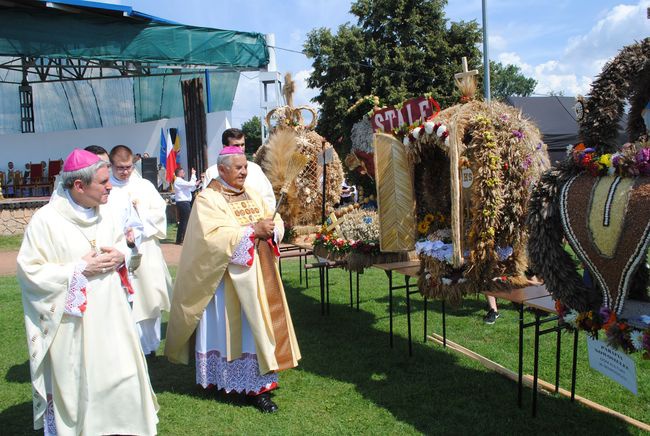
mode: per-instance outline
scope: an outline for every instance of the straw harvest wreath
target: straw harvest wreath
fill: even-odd
[[[291,106],[285,106],[274,109],[266,117],[267,126],[273,129],[268,141],[259,148],[255,156],[255,162],[261,166],[272,185],[278,198],[282,189],[286,187],[285,201],[279,205],[279,213],[288,225],[292,227],[319,224],[321,220],[323,167],[318,164],[318,158],[325,149],[332,148],[331,144],[313,130],[316,125],[316,113],[314,109],[306,106],[295,108]],[[333,205],[339,202],[343,177],[343,168],[336,152],[332,149],[333,159],[327,166],[327,176],[325,182],[326,212],[333,210]],[[295,179],[287,186],[287,170],[292,156],[298,153],[305,156],[307,163]],[[309,111],[312,115],[312,122],[305,126],[301,111]]]
[[[585,117],[581,120],[580,133],[583,142],[569,149],[567,158],[557,168],[544,174],[531,199],[528,222],[531,232],[529,251],[533,268],[544,278],[547,287],[557,301],[557,308],[563,320],[571,326],[583,329],[594,335],[602,328],[609,343],[628,352],[641,351],[650,359],[650,298],[648,294],[648,249],[650,242],[650,143],[648,139],[649,117],[643,118],[642,113],[647,113],[650,100],[650,37],[641,42],[625,47],[604,69],[592,86],[588,99],[581,99],[578,104]],[[627,131],[629,142],[621,146],[616,141],[618,124],[623,114],[626,101],[630,104]],[[565,249],[564,240],[568,242],[585,271],[585,278],[580,276],[577,265]]]
[[[464,294],[498,286],[507,288],[525,286],[528,282],[525,273],[527,269],[526,243],[528,238],[524,228],[530,189],[544,169],[548,168],[548,157],[538,129],[521,115],[518,110],[500,103],[488,103],[470,100],[465,93],[464,103],[441,111],[438,117],[408,130],[403,138],[409,158],[413,161],[419,237],[416,248],[423,265],[418,285],[424,295],[457,303]],[[454,245],[451,207],[454,203],[462,205],[458,238],[462,260],[454,262],[453,255]],[[450,187],[450,151],[456,148],[463,189],[455,192]]]

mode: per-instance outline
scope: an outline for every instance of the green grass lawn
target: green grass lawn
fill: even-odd
[[[0,236],[0,251],[16,251],[19,249],[22,242],[23,237],[22,233],[18,235],[6,236]]]
[[[395,341],[393,350],[389,347],[387,281],[383,272],[371,269],[361,276],[361,310],[357,312],[348,306],[348,275],[342,271],[331,271],[331,314],[321,317],[317,275],[311,272],[310,288],[299,285],[297,262],[283,262],[286,291],[303,357],[299,368],[280,373],[281,388],[274,395],[280,409],[276,415],[263,415],[251,407],[218,402],[213,393],[204,393],[194,385],[195,375],[193,366],[172,365],[160,356],[150,363],[150,376],[160,404],[158,431],[163,435],[270,434],[642,434],[632,426],[559,396],[540,394],[537,419],[530,416],[531,389],[524,389],[524,408],[516,406],[516,383],[482,367],[479,363],[432,343],[423,343],[423,315],[421,298],[414,296],[413,315],[414,356],[409,358],[406,336],[406,306],[402,291],[396,291]],[[3,334],[0,351],[0,422],[2,434],[31,434],[31,392],[20,294],[14,277],[0,278],[0,328]],[[447,334],[450,339],[515,371],[517,367],[517,313],[511,306],[500,306],[501,318],[492,326],[485,326],[481,320],[485,307],[483,299],[467,298],[460,307],[448,309]],[[650,422],[650,361],[643,361],[636,356],[639,392],[636,397],[615,383],[589,368],[584,336],[581,336],[577,384],[577,394],[645,422]],[[541,378],[553,382],[555,338],[552,334],[541,339]],[[571,336],[563,335],[561,385],[569,390]],[[440,304],[435,302],[429,310],[429,331],[441,332]],[[532,331],[526,333],[526,373],[532,373]]]

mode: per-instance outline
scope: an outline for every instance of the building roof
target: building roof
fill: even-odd
[[[77,0],[57,1],[46,1],[29,0],[19,3],[0,3],[0,56],[59,58],[105,61],[122,61],[137,62],[155,67],[160,65],[207,66],[241,70],[248,69],[256,70],[268,65],[269,57],[264,35],[260,33],[215,29],[177,24],[135,11],[130,7]]]

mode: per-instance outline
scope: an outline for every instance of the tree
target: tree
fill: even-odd
[[[249,120],[242,124],[242,130],[245,135],[245,151],[247,154],[251,154],[255,153],[262,143],[261,134],[261,122],[259,116],[254,116]]]
[[[313,29],[308,35],[304,48],[308,56],[313,59],[313,71],[308,80],[308,85],[322,91],[313,99],[321,105],[318,131],[341,149],[342,144],[347,150],[352,123],[357,122],[361,114],[347,117],[347,110],[361,97],[372,94],[380,97],[382,104],[389,105],[400,103],[406,99],[429,93],[444,106],[456,102],[458,97],[454,84],[454,73],[461,71],[461,57],[466,56],[471,67],[480,63],[478,44],[482,38],[476,21],[449,24],[444,15],[445,0],[358,0],[352,4],[350,12],[358,18],[358,23],[354,25],[348,23],[339,27],[336,35],[326,28]]]
[[[530,96],[533,92],[537,84],[536,80],[532,78],[528,78],[522,74],[519,67],[511,64],[504,65],[499,62],[490,61],[490,84],[492,98],[502,101],[511,96]],[[483,68],[480,66],[480,77],[483,78]]]

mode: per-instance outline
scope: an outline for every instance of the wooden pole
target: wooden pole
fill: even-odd
[[[201,78],[195,78],[181,82],[183,95],[185,125],[188,159],[188,166],[197,170],[198,174],[202,174],[208,166],[207,133],[206,124],[206,117],[203,93],[203,83]]]
[[[462,216],[461,199],[461,183],[459,173],[460,149],[456,135],[456,124],[455,119],[449,123],[449,137],[449,156],[450,164],[451,208],[451,220],[452,242],[453,249],[452,254],[452,263],[454,268],[458,269],[463,265],[462,246],[462,235],[461,220]]]

